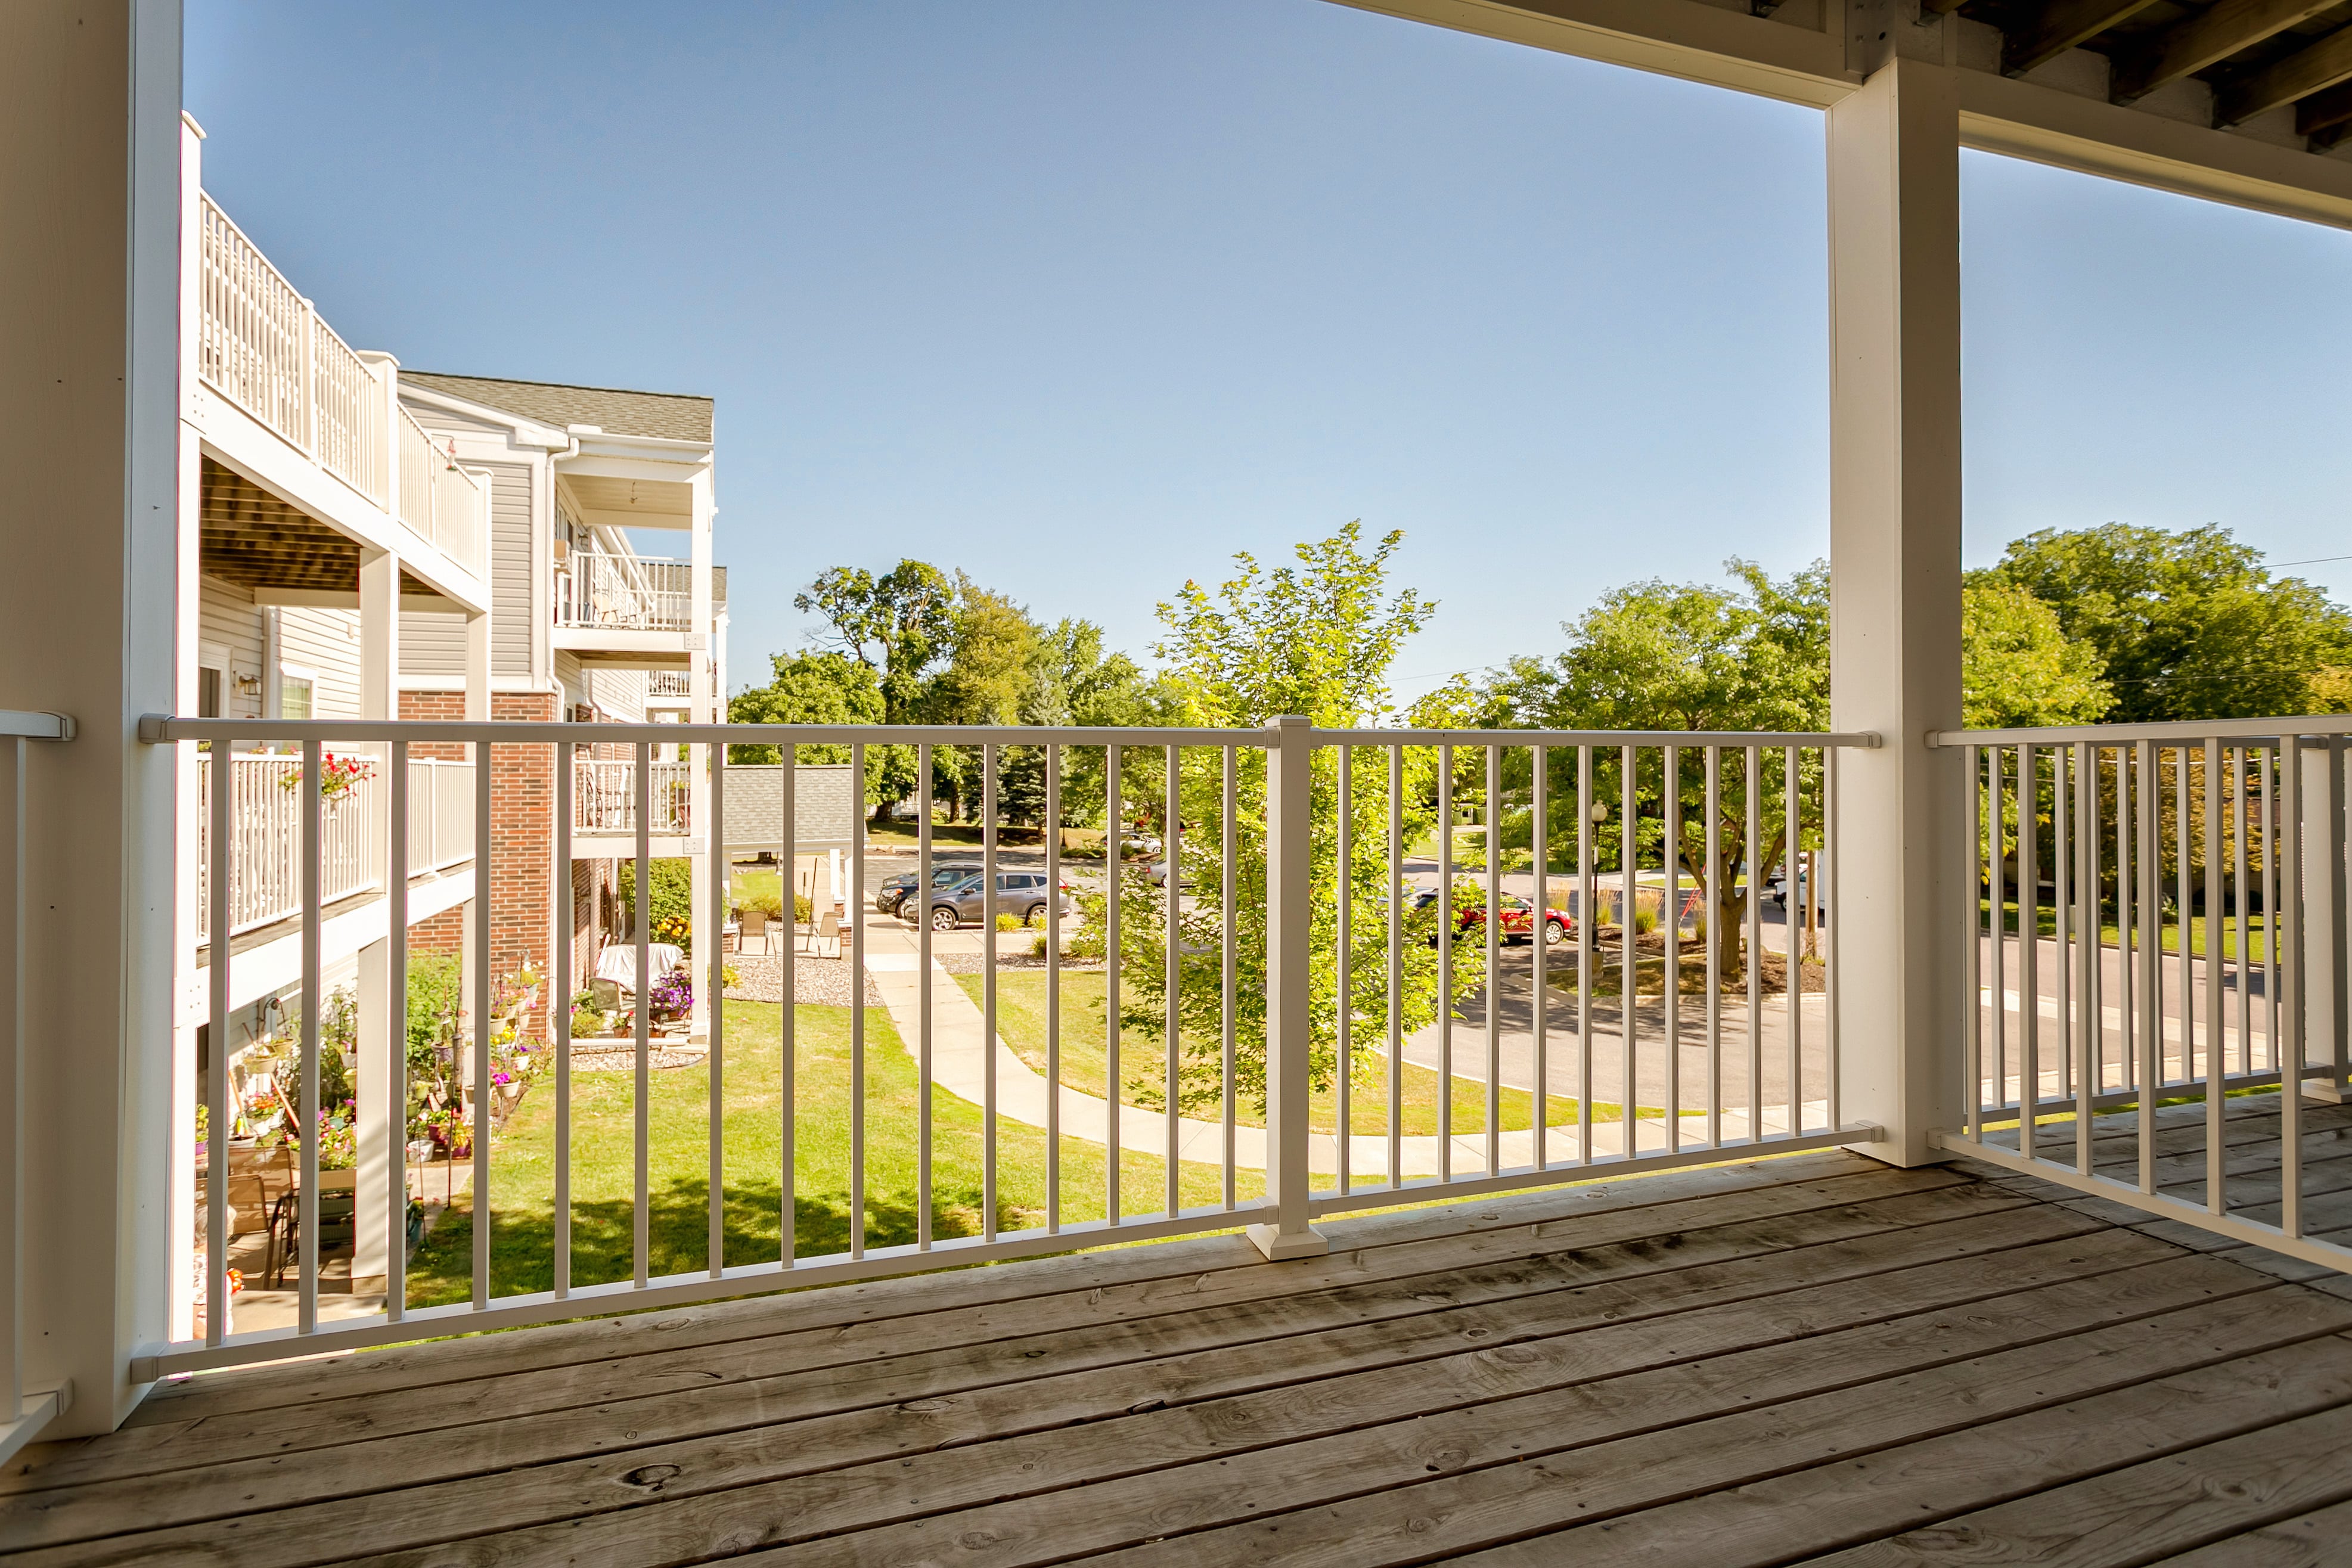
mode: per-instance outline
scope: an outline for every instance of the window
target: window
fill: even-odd
[[[222,695],[223,673],[219,668],[200,666],[197,674],[197,717],[215,718],[222,716]]]
[[[313,679],[306,675],[296,675],[289,672],[281,676],[278,717],[285,719],[307,719],[312,716]]]

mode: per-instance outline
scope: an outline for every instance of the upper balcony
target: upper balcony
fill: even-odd
[[[356,549],[391,551],[399,557],[410,607],[476,612],[488,609],[488,488],[482,477],[443,451],[399,404],[395,361],[353,350],[192,177],[183,248],[183,417],[200,435],[207,456],[267,498],[269,538],[295,552],[341,559]],[[283,585],[320,601],[341,595],[341,587],[290,582]]]
[[[711,567],[709,609],[697,614],[693,564],[689,560],[639,556],[609,530],[598,529],[592,545],[574,549],[560,539],[554,552],[552,593],[553,646],[583,655],[590,662],[642,665],[664,683],[658,692],[649,684],[648,697],[668,696],[676,706],[688,695],[685,668],[693,653],[709,648],[709,633],[726,600],[726,569]]]

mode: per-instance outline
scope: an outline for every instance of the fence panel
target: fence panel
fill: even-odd
[[[159,736],[303,746],[239,760],[230,840],[201,851],[245,895],[317,845],[316,885],[296,900],[314,940],[356,851],[314,786],[346,747],[471,746],[475,763],[415,760],[406,773],[402,853],[412,871],[473,859],[478,877],[573,889],[577,865],[619,857],[639,894],[580,951],[515,953],[480,919],[465,955],[465,1005],[389,1071],[398,1103],[429,1108],[397,1141],[425,1139],[450,1227],[436,1274],[393,1268],[399,1301],[343,1308],[316,1289],[317,1236],[300,1236],[288,1322],[166,1347],[155,1369],[185,1369],[672,1301],[1246,1226],[1271,1257],[1317,1250],[1318,1215],[1866,1139],[1835,1117],[1833,785],[1837,748],[1868,737],[1313,730],[1296,719],[1264,729],[1184,730],[169,720]],[[868,814],[853,796],[806,818],[789,767],[730,776],[727,744],[840,747],[851,779],[901,747],[919,800],[912,862],[868,862]],[[489,836],[488,747],[520,789],[535,765],[594,747],[551,775],[558,825],[544,844]],[[730,946],[755,872],[733,862],[730,820],[751,823],[775,864],[782,930],[748,953]],[[682,937],[656,936],[657,855],[704,856]],[[793,894],[840,850],[845,887],[795,922]],[[396,1011],[356,1039],[409,1039],[415,984],[365,1004]],[[322,1035],[306,1014],[299,1051],[308,1098]],[[931,809],[974,820],[950,845]],[[361,1139],[394,1137],[362,1099]]]

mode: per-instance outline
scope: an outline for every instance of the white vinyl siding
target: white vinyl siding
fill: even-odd
[[[534,622],[531,588],[530,466],[524,464],[491,463],[479,465],[492,475],[491,591],[492,595],[492,675],[499,680],[530,678]],[[404,676],[446,679],[453,690],[462,685],[465,670],[465,616],[404,612],[401,622],[401,664]]]
[[[291,607],[280,610],[280,664],[299,667],[313,680],[311,716],[321,718],[358,717],[360,714],[361,643],[358,612]]]
[[[403,612],[400,622],[400,663],[404,676],[445,678],[453,690],[462,685],[464,674],[465,616]]]
[[[482,465],[492,476],[493,533],[491,542],[492,672],[495,678],[531,678],[535,625],[533,611],[533,566],[536,556],[531,523],[531,468],[525,464],[493,463]]]
[[[265,641],[260,612],[249,591],[209,575],[200,579],[199,641],[226,650],[222,699],[226,717],[259,717],[261,700],[258,689],[241,689],[241,676],[257,687],[264,669]]]

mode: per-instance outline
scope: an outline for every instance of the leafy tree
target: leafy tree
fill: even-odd
[[[1034,674],[1022,722],[1047,726],[1094,727],[1152,727],[1174,722],[1178,700],[1166,679],[1146,674],[1129,655],[1105,652],[1102,628],[1083,619],[1067,618],[1039,632]],[[1096,747],[1065,747],[1062,752],[1061,826],[1107,825],[1105,752]],[[1034,769],[1034,781],[1024,774],[1019,786],[1025,800],[1031,793],[1042,819],[1044,761],[1041,755],[1007,760],[1006,768]]]
[[[794,601],[796,609],[824,616],[842,651],[878,674],[887,724],[917,723],[928,674],[948,647],[955,632],[958,583],[934,566],[908,559],[878,578],[860,568],[832,568],[823,573]]]
[[[1321,727],[1360,725],[1391,711],[1385,674],[1402,643],[1426,622],[1435,605],[1410,589],[1391,594],[1385,578],[1402,535],[1391,532],[1368,552],[1353,522],[1330,538],[1296,547],[1297,564],[1266,570],[1247,554],[1236,556],[1238,572],[1213,592],[1192,581],[1158,612],[1168,633],[1154,650],[1165,662],[1180,722],[1209,727],[1255,727],[1281,714],[1303,714]],[[1263,1105],[1265,1092],[1266,774],[1264,752],[1247,748],[1235,755],[1235,905],[1223,906],[1223,751],[1191,747],[1178,753],[1179,876],[1194,888],[1194,904],[1176,915],[1179,1103],[1192,1110],[1218,1105],[1223,1094],[1222,942],[1230,925],[1236,952],[1235,1084],[1241,1103]],[[1383,862],[1365,852],[1339,864],[1337,786],[1342,753],[1327,747],[1313,757],[1310,1081],[1319,1089],[1337,1079],[1339,1020],[1346,1010],[1368,1065],[1388,1025],[1387,922],[1392,911]],[[1168,1017],[1169,902],[1113,860],[1111,895],[1121,899],[1122,1019],[1132,1028],[1160,1030]],[[1436,956],[1422,940],[1435,930],[1435,911],[1401,913],[1408,928],[1398,998],[1408,1033],[1452,1010],[1439,997]],[[1389,808],[1386,759],[1349,754],[1354,842],[1367,848],[1385,842]],[[1142,801],[1156,820],[1165,789],[1162,755],[1144,748],[1108,815],[1123,820]],[[1419,748],[1409,759],[1402,807],[1409,836],[1428,831],[1432,754]],[[1351,994],[1339,992],[1337,909],[1343,885],[1351,913]],[[1470,947],[1456,955],[1454,1000],[1482,982],[1481,955]],[[1104,899],[1096,898],[1088,922],[1098,930]]]
[[[2030,727],[2094,723],[2114,705],[2115,695],[2101,677],[2100,655],[2089,643],[2068,639],[2052,608],[2013,581],[1992,572],[1973,572],[1964,585],[1962,605],[1963,671],[1963,724],[1969,728]]]
[[[1038,664],[1038,632],[1024,608],[1008,596],[982,588],[960,571],[945,664],[929,680],[921,707],[927,722],[955,725],[994,725],[1020,723]],[[935,746],[932,750],[934,793],[955,817],[978,805],[982,794],[983,765],[977,747]],[[1004,806],[1000,776],[1000,810]]]
[[[2302,714],[2316,705],[2313,679],[2323,667],[2352,664],[2352,620],[2320,591],[2298,578],[2274,578],[2260,563],[2260,554],[2217,524],[2180,533],[2111,522],[2097,528],[2069,531],[2042,530],[2011,544],[1994,571],[2050,606],[2065,638],[2085,643],[2096,653],[2114,695],[2113,720],[2133,722]]]
[[[884,704],[879,678],[873,669],[838,652],[772,655],[771,684],[737,694],[729,703],[730,722],[833,725],[883,723]],[[864,759],[866,800],[882,808],[906,795],[915,785],[914,748],[901,746],[868,746]],[[803,764],[839,764],[852,760],[849,746],[808,744],[796,747],[796,759]],[[731,745],[728,760],[736,766],[781,762],[783,749],[775,745]]]
[[[1570,646],[1549,664],[1523,656],[1490,681],[1484,699],[1490,714],[1528,727],[1605,730],[1820,731],[1829,723],[1829,577],[1825,561],[1776,582],[1757,564],[1734,559],[1726,565],[1735,588],[1648,580],[1613,591],[1578,621],[1564,624]],[[1595,758],[1590,798],[1611,813],[1594,831],[1597,868],[1622,867],[1624,854],[1665,854],[1665,804],[1670,789],[1679,802],[1679,841],[1670,851],[1712,904],[1708,927],[1724,976],[1739,973],[1748,892],[1735,883],[1751,815],[1765,864],[1755,869],[1756,882],[1784,850],[1786,821],[1784,775],[1775,758],[1762,758],[1756,800],[1750,801],[1742,758],[1726,757],[1718,792],[1716,854],[1708,857],[1704,754],[1679,752],[1675,778],[1666,779],[1663,755],[1637,753],[1632,843],[1626,844],[1621,757],[1604,747]],[[1551,865],[1572,864],[1580,828],[1575,757],[1548,754],[1549,821],[1543,825]],[[1531,844],[1533,828],[1505,821],[1504,843]],[[1810,795],[1819,786],[1817,767],[1809,758],[1799,787]]]

